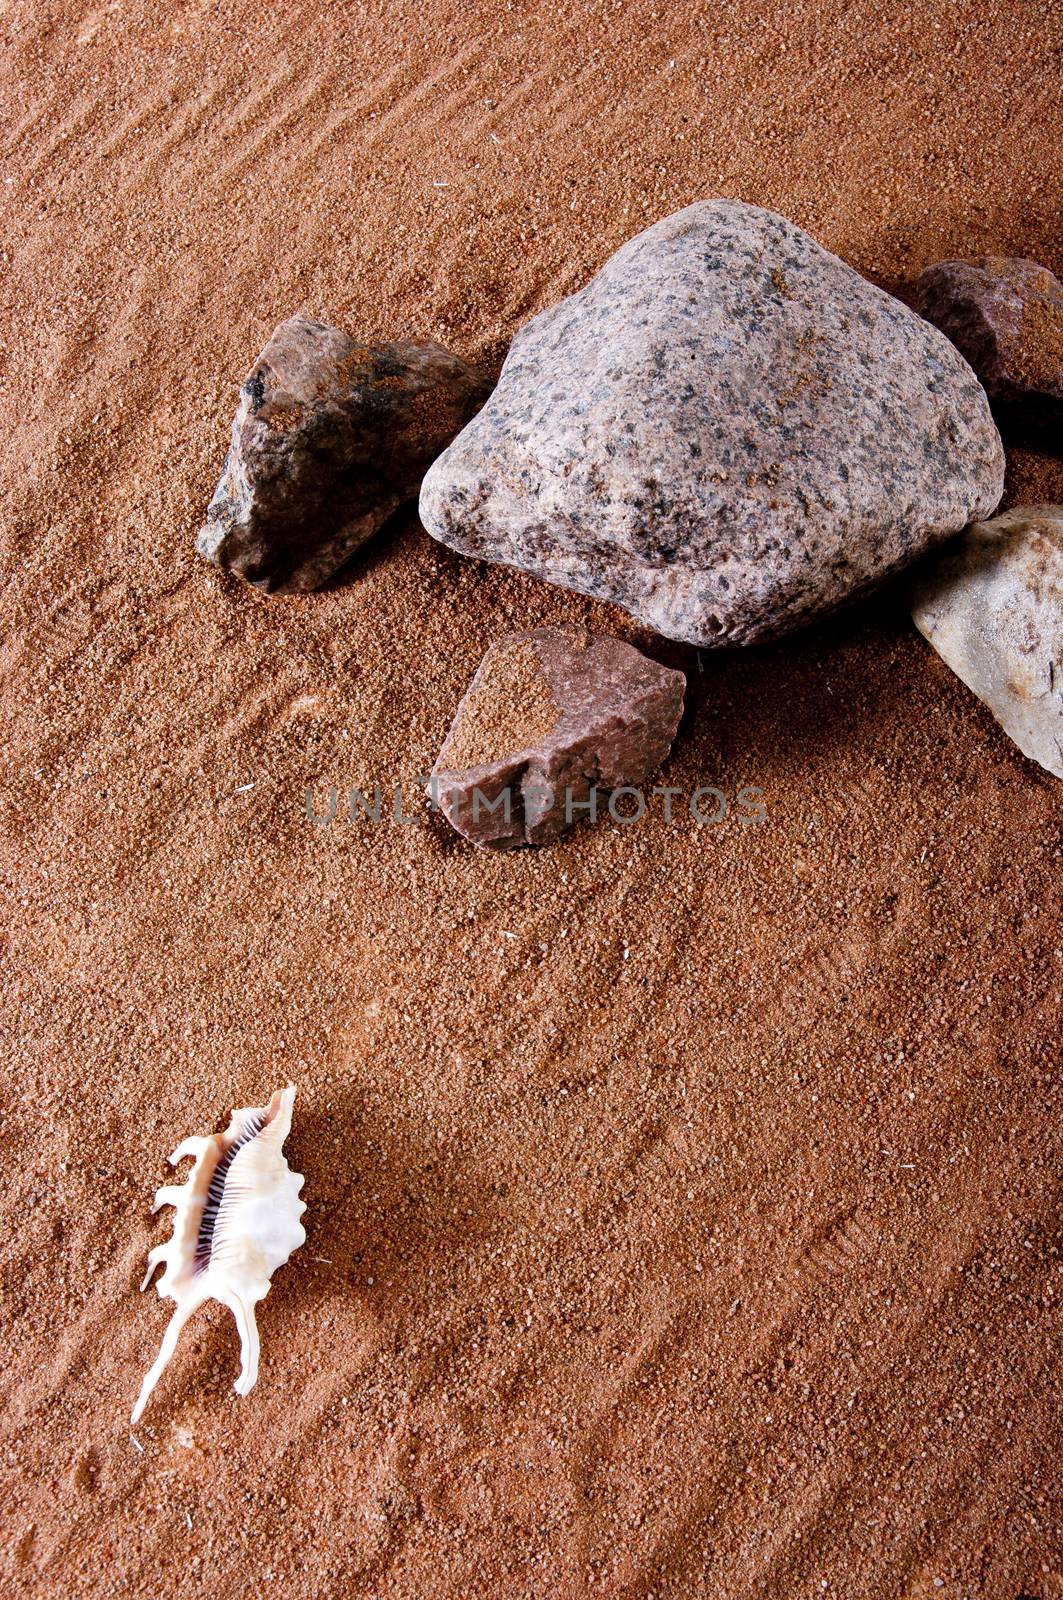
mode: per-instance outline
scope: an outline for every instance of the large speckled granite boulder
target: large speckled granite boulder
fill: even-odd
[[[1063,285],[1050,270],[1029,259],[987,256],[936,263],[922,272],[916,284],[915,307],[950,338],[973,368],[1002,419],[1054,434],[1057,447],[1063,439]]]
[[[428,532],[463,553],[509,563],[556,583],[617,602],[664,635],[702,645],[741,644],[784,633],[884,578],[998,503],[1004,478],[1002,446],[982,388],[954,346],[937,330],[834,257],[796,226],[770,211],[732,200],[695,203],[627,242],[583,290],[538,316],[517,334],[491,400],[428,472],[419,506]]]
[[[373,348],[358,344],[339,328],[296,315],[276,328],[243,383],[222,474],[196,542],[200,555],[270,592],[302,592],[320,587],[403,504],[416,496],[425,469],[483,402],[490,388],[483,375],[458,357],[430,341],[399,341]]]
[[[1063,506],[1040,505],[1015,508],[990,521],[971,525],[960,541],[929,563],[917,579],[913,609],[915,625],[959,678],[986,704],[1021,751],[1057,777],[1063,777]]]

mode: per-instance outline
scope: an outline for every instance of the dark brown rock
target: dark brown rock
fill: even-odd
[[[490,648],[461,703],[432,774],[429,792],[459,832],[476,844],[497,848],[551,842],[573,822],[606,810],[609,792],[627,786],[639,787],[667,756],[681,716],[686,679],[682,673],[659,665],[625,642],[577,628],[543,628],[507,636]],[[594,790],[594,813],[588,807]]]
[[[943,261],[924,270],[916,284],[916,309],[950,338],[977,374],[999,416],[1057,431],[1063,423],[1063,286],[1049,270],[1028,259],[984,256],[966,260]]]
[[[244,381],[225,465],[197,543],[199,553],[268,592],[299,592],[319,588],[402,504],[415,496],[427,467],[482,404],[491,387],[480,372],[433,342],[398,341],[375,349],[358,344],[340,329],[297,315],[279,325]]]

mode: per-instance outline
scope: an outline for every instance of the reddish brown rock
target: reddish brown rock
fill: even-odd
[[[1063,286],[1049,270],[1028,259],[985,256],[964,260],[945,261],[925,269],[916,283],[916,308],[952,340],[974,370],[1001,417],[1054,430],[1063,425]]]
[[[279,325],[244,381],[232,431],[232,442],[197,545],[200,554],[268,592],[312,591],[326,581],[403,503],[415,497],[427,468],[482,404],[491,387],[480,372],[433,342],[398,341],[375,349],[358,344],[340,329],[298,315]]]
[[[667,756],[681,716],[686,679],[682,672],[663,667],[620,640],[576,628],[543,628],[507,636],[489,649],[460,705],[431,777],[429,792],[457,830],[476,844],[496,848],[548,843],[573,822],[606,812],[610,792],[628,786],[639,788]]]

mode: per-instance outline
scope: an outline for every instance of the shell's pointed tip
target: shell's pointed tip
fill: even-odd
[[[140,1286],[141,1293],[145,1291],[151,1282],[160,1263],[167,1259],[169,1248],[167,1244],[162,1244],[149,1251],[147,1259],[147,1268]]]

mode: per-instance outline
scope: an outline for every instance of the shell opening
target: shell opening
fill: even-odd
[[[225,1188],[230,1168],[238,1152],[260,1133],[270,1118],[268,1113],[250,1118],[237,1138],[218,1162],[211,1178],[197,1234],[194,1257],[194,1271],[197,1276],[206,1271],[210,1264],[215,1230],[225,1194]]]

